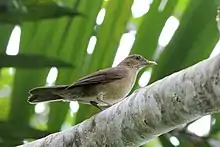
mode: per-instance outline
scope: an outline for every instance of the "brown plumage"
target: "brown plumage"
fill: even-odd
[[[110,106],[120,101],[125,98],[132,88],[135,81],[136,76],[138,72],[142,67],[153,64],[157,64],[155,62],[146,60],[145,58],[140,55],[135,54],[127,57],[115,67],[111,68],[104,69],[91,74],[80,79],[76,82],[71,85],[64,85],[48,87],[38,87],[30,90],[30,94],[28,102],[33,103],[53,101],[64,100],[64,101],[69,100],[74,100],[88,104],[91,104],[95,106],[100,109],[100,106]]]

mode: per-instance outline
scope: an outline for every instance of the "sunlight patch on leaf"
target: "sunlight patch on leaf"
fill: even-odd
[[[133,17],[136,18],[140,17],[144,15],[149,11],[151,2],[150,0],[134,0],[133,4],[131,8]]]
[[[90,56],[92,54],[95,48],[95,47],[97,40],[96,36],[92,36],[89,41],[89,43],[87,48],[87,52]]]
[[[21,34],[21,28],[19,26],[15,26],[12,32],[7,46],[6,53],[8,55],[17,55],[19,51],[20,38]]]
[[[78,111],[79,107],[79,105],[77,101],[71,101],[69,105],[70,105],[71,115],[72,115]]]
[[[148,83],[150,79],[152,71],[152,69],[148,69],[150,70],[145,71],[141,76],[138,82],[139,86],[141,87],[145,87]]]
[[[121,38],[119,46],[117,50],[116,54],[112,67],[114,67],[126,57],[128,56],[130,52],[132,47],[135,40],[135,37],[136,31],[131,31],[128,33],[124,33]]]
[[[172,16],[170,16],[167,20],[161,33],[159,37],[159,38],[158,42],[160,46],[164,47],[169,43],[173,36],[179,25],[179,21],[176,17]]]
[[[46,80],[46,85],[51,86],[52,84],[53,86],[57,78],[58,74],[58,69],[56,67],[52,67],[49,72]]]
[[[161,2],[158,8],[159,13],[160,12],[164,10],[168,2],[168,0],[161,0]]]
[[[35,105],[35,113],[40,114],[44,112],[45,112],[46,108],[46,105],[43,103],[39,103]]]
[[[211,127],[211,123],[210,125],[211,121],[211,115],[206,115],[208,116],[205,116],[201,118],[189,125],[187,129],[191,132],[194,133],[199,136],[204,136],[208,135],[208,132],[209,134]]]
[[[103,7],[98,14],[96,19],[96,23],[97,25],[101,25],[103,22],[105,17],[106,11],[105,7],[104,9]]]
[[[170,142],[175,146],[179,146],[180,144],[179,140],[174,136],[171,136],[170,138]]]

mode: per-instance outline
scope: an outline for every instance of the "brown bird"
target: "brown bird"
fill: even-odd
[[[152,64],[156,65],[156,62],[147,60],[139,54],[134,54],[127,57],[116,66],[116,67],[104,69],[91,74],[80,79],[76,82],[70,85],[61,85],[49,87],[38,87],[29,91],[30,95],[28,101],[30,103],[46,102],[51,101],[56,101],[61,100],[68,101],[75,100],[83,103],[90,104],[100,109],[104,106],[110,106],[124,99],[131,90],[135,82],[136,77],[139,70],[145,66],[152,65]]]

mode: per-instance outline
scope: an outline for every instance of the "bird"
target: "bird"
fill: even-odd
[[[99,109],[103,111],[102,107],[109,107],[123,100],[128,95],[132,88],[135,82],[138,72],[144,67],[152,65],[157,65],[156,61],[151,61],[146,59],[142,56],[138,54],[131,54],[123,60],[115,67],[108,68],[97,71],[86,76],[81,78],[72,84],[68,85],[58,85],[46,87],[47,86],[33,88],[29,92],[28,102],[31,104],[36,104],[41,102],[64,101],[76,101],[87,104],[90,104]]]

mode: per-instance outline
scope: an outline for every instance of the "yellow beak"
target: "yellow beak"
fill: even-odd
[[[147,64],[151,64],[156,65],[158,64],[154,61],[149,61],[148,59]]]

